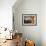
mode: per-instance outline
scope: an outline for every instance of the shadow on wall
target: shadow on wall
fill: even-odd
[[[12,8],[14,8],[12,9],[18,8],[23,1],[24,0],[17,0],[15,4],[14,4]]]

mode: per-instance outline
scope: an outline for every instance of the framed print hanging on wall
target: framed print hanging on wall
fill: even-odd
[[[22,25],[25,26],[36,26],[37,24],[37,14],[22,14]]]

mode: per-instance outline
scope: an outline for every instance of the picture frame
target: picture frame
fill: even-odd
[[[22,26],[36,26],[37,24],[37,14],[22,14]]]

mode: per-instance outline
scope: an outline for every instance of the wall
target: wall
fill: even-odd
[[[46,0],[42,0],[41,3],[41,34],[42,46],[46,46]]]
[[[12,8],[13,4],[17,1],[15,0],[0,0],[0,27],[6,27],[10,29],[12,29]]]
[[[15,30],[18,30],[18,32],[22,32],[23,34],[23,38],[26,39],[26,38],[29,39],[33,40],[35,42],[36,46],[41,46],[41,33],[40,35],[41,31],[40,27],[41,29],[40,23],[41,25],[40,19],[41,15],[40,11],[41,13],[41,3],[40,2],[42,1],[38,0],[23,0],[20,4],[16,6],[17,5],[14,5],[13,10],[14,15],[14,19],[15,21],[14,22],[15,26]],[[37,14],[37,26],[22,26],[22,14]],[[18,0],[18,2],[19,2],[19,1]],[[17,3],[16,2],[16,4],[17,4]]]

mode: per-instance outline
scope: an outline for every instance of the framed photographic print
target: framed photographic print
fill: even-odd
[[[37,14],[22,14],[22,25],[25,26],[36,26],[37,24]]]

